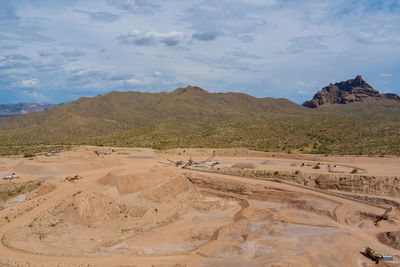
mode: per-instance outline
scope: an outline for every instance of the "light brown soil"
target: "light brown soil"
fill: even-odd
[[[292,172],[299,169],[311,177],[318,177],[322,182],[327,177],[326,188],[334,183],[332,171],[327,167],[334,165],[344,174],[355,177],[347,172],[355,167],[364,171],[363,175],[377,177],[383,174],[389,181],[399,176],[399,158],[374,158],[379,164],[371,164],[371,158],[355,157],[324,157],[309,155],[286,156],[243,150],[180,149],[158,152],[147,149],[105,148],[105,151],[117,150],[109,155],[95,155],[96,147],[82,146],[53,157],[38,156],[34,160],[1,158],[0,177],[15,171],[21,177],[16,181],[0,181],[0,186],[29,181],[43,181],[30,198],[23,198],[0,210],[0,266],[238,266],[376,266],[374,262],[367,258],[362,253],[367,246],[388,255],[393,255],[395,261],[384,266],[399,266],[399,240],[400,212],[396,209],[391,212],[387,221],[374,222],[384,213],[385,201],[375,206],[367,204],[375,195],[368,196],[369,189],[365,191],[361,203],[317,190],[303,186],[294,179],[293,184],[274,182],[278,177],[273,173]],[[167,160],[205,160],[213,155],[220,164],[215,167],[232,168],[247,171],[271,171],[271,179],[255,179],[179,168]],[[358,181],[351,184],[342,184],[343,190],[356,187]],[[65,176],[82,176],[73,182],[65,181]],[[373,191],[387,190],[385,186],[374,186]],[[400,201],[394,193],[390,201]],[[312,169],[318,162],[323,168]],[[364,190],[369,184],[362,183]]]

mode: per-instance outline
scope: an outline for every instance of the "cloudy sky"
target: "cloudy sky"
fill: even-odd
[[[315,92],[327,84],[349,79],[361,74],[367,82],[380,91],[400,93],[400,0],[330,0],[166,0],[162,1],[140,0],[0,0],[0,103],[13,103],[23,101],[59,103],[71,101],[83,96],[92,96],[116,90],[121,91],[134,90],[150,92],[170,91],[181,86],[196,85],[213,92],[240,91],[259,97],[284,97],[299,103],[312,97]]]

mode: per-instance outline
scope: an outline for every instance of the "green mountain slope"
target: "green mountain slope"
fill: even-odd
[[[286,99],[257,98],[241,93],[211,93],[197,87],[184,87],[168,93],[112,92],[106,95],[92,98],[83,98],[71,103],[57,106],[49,110],[6,119],[0,121],[0,150],[2,154],[20,153],[48,149],[47,145],[100,144],[118,146],[146,146],[160,149],[178,147],[246,147],[259,150],[297,152],[359,154],[393,154],[400,155],[400,105],[392,102],[379,101],[368,103],[355,103],[343,105],[332,105],[311,109],[296,104]]]

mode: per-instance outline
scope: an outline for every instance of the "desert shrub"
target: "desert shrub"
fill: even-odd
[[[76,192],[71,196],[73,197],[81,193],[81,191],[78,191]]]
[[[28,152],[24,154],[25,159],[26,158],[33,157],[35,156],[32,152]]]

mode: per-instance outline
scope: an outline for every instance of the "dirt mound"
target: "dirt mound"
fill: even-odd
[[[60,210],[64,211],[63,212],[62,219],[66,222],[73,224],[96,227],[103,224],[108,221],[112,220],[118,217],[120,213],[120,209],[118,205],[109,197],[105,195],[96,193],[92,193],[90,194],[80,194],[76,195],[72,201],[68,203],[63,203]]]
[[[141,172],[135,171],[137,172],[110,172],[101,178],[100,177],[99,183],[105,185],[113,186],[117,188],[118,191],[121,195],[134,193],[140,191],[154,187],[161,183],[165,178],[162,174],[150,172]]]
[[[46,194],[52,191],[56,188],[56,186],[52,184],[44,183],[45,184],[41,184],[35,196],[41,196]]]
[[[379,241],[386,245],[387,245],[398,250],[400,250],[400,231],[397,231],[393,232],[386,232],[378,234],[378,237]]]
[[[148,199],[158,202],[168,202],[173,200],[182,201],[189,200],[193,200],[200,197],[200,193],[192,183],[188,179],[183,176],[172,177],[168,178],[162,183],[148,191],[142,193],[141,196]]]

